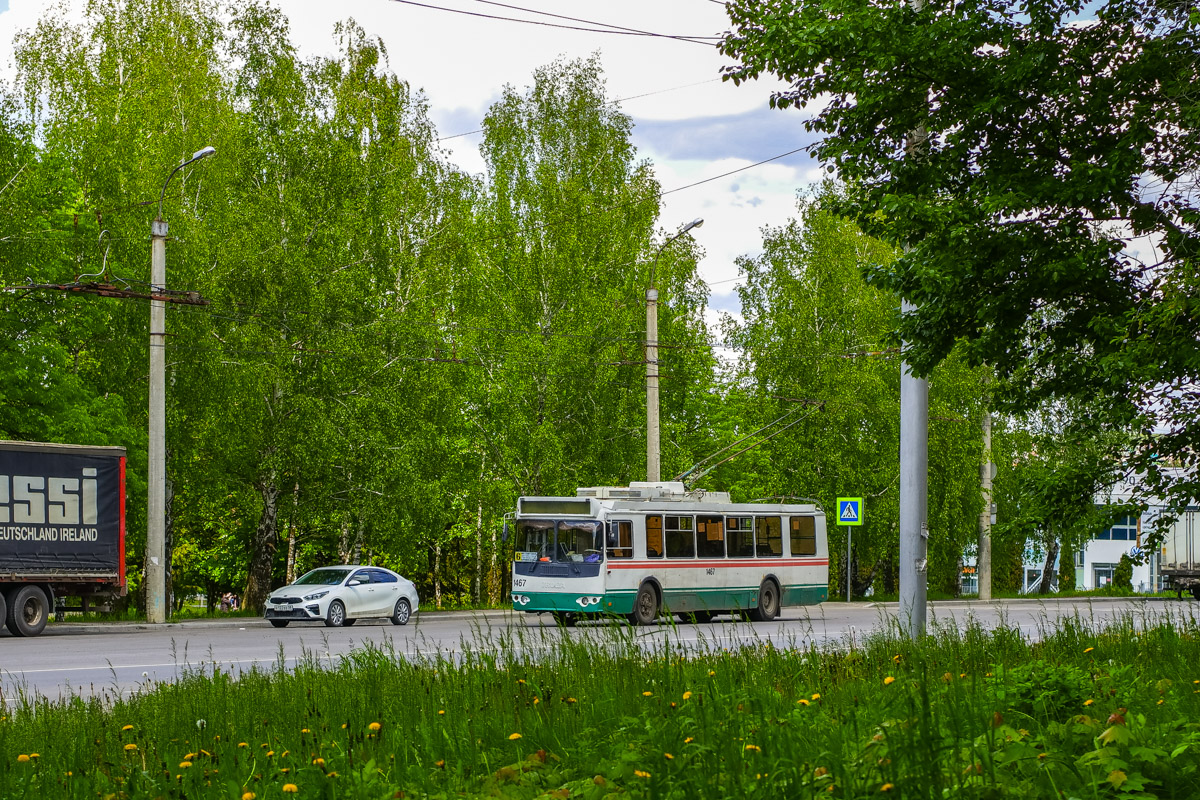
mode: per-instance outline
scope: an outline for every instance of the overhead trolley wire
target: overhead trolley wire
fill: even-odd
[[[640,36],[669,39],[697,44],[708,47],[715,47],[715,43],[724,37],[718,36],[694,36],[667,34],[620,27],[604,23],[561,16],[553,13],[521,8],[495,3],[490,4],[555,18],[571,20],[598,27],[586,27],[488,14],[419,2],[415,0],[392,0],[394,3],[494,20],[519,23],[586,32],[628,36]]]

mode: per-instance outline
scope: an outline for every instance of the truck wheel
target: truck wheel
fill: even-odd
[[[5,620],[7,617],[7,605],[6,594],[4,591],[0,591],[0,620]]]
[[[13,592],[9,598],[9,606],[6,616],[6,626],[14,636],[35,636],[41,633],[47,624],[49,611],[49,602],[46,594],[39,586],[25,585]]]

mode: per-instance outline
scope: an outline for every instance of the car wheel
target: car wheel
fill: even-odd
[[[287,627],[290,621],[285,619],[269,619],[271,625],[276,628],[283,628]]]
[[[395,625],[406,625],[411,616],[411,606],[407,598],[400,598],[396,603],[393,614],[389,620]]]
[[[357,618],[346,618],[343,623],[343,627],[351,627],[357,622]]]
[[[8,630],[15,636],[34,636],[40,634],[45,627],[48,620],[49,606],[47,595],[39,586],[25,585],[12,592],[8,598],[8,607],[5,619]]]
[[[341,601],[335,600],[330,603],[325,620],[326,627],[341,627],[347,622],[346,617],[345,608]]]
[[[646,583],[641,586],[635,599],[633,610],[629,620],[634,624],[644,626],[653,624],[658,614],[659,604],[657,592],[652,584]]]
[[[778,586],[773,580],[769,579],[762,582],[759,592],[758,606],[750,610],[750,616],[753,621],[771,621],[779,615],[780,607],[780,598]]]

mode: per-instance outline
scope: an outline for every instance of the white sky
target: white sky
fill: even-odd
[[[728,61],[711,47],[663,38],[601,34],[484,18],[389,0],[272,0],[288,15],[295,42],[305,57],[336,54],[333,25],[349,17],[386,44],[392,72],[427,94],[434,124],[443,138],[478,129],[487,109],[507,84],[523,89],[531,83],[533,70],[560,57],[584,57],[599,51],[611,99],[632,98],[620,106],[634,121],[633,139],[641,158],[649,159],[665,192],[770,158],[811,142],[800,112],[768,109],[769,93],[780,84],[765,80],[738,87],[719,81],[719,68]],[[711,287],[710,309],[736,311],[734,257],[761,251],[761,226],[781,224],[795,212],[795,193],[820,179],[816,163],[804,152],[664,197],[660,227],[668,232],[699,216],[706,224],[692,233],[707,253],[699,268]],[[510,5],[611,25],[664,34],[706,36],[721,34],[729,25],[722,5],[712,0],[608,0],[603,4],[578,0],[511,0]],[[0,77],[11,78],[12,34],[32,26],[53,4],[50,0],[0,0]],[[584,27],[601,27],[524,12],[476,0],[418,0],[426,4],[481,14]],[[482,173],[478,134],[444,142],[452,151],[452,160],[469,173]]]

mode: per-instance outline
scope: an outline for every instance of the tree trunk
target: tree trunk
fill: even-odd
[[[475,553],[475,576],[473,596],[473,601],[477,607],[482,603],[484,574],[483,569],[483,548],[482,509],[482,496],[477,500],[477,508],[475,534],[476,555]]]
[[[285,582],[291,584],[295,577],[296,520],[298,501],[299,484],[297,480],[294,486],[293,495],[293,505],[291,517],[288,528],[288,546]]]
[[[434,553],[433,585],[434,589],[434,608],[441,608],[442,601],[441,597],[442,591],[440,575],[441,567],[441,544],[435,544]]]
[[[262,477],[256,486],[262,498],[263,508],[251,548],[251,555],[242,607],[261,614],[271,589],[273,561],[277,545],[277,505],[279,493],[275,472],[271,471],[268,475]]]
[[[1051,590],[1051,585],[1055,571],[1055,562],[1058,556],[1059,550],[1059,543],[1056,537],[1049,535],[1046,545],[1046,558],[1042,573],[1038,594],[1049,594]]]

